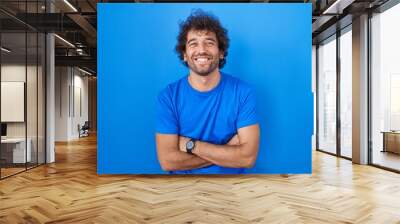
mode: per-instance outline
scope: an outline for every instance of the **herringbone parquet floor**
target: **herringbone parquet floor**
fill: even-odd
[[[83,140],[56,145],[56,163],[40,167],[0,181],[0,223],[214,223],[369,223],[373,224],[400,223],[400,175],[372,167],[355,165],[348,161],[318,152],[313,153],[313,175],[262,175],[240,176],[138,176],[131,175],[101,176],[96,175],[96,137],[90,137]]]

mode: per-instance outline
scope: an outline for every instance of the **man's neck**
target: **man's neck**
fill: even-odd
[[[190,85],[195,89],[201,92],[203,92],[211,90],[215,87],[217,86],[220,81],[221,77],[221,75],[218,69],[216,69],[210,74],[206,76],[202,76],[197,74],[192,71],[191,70],[188,79]]]

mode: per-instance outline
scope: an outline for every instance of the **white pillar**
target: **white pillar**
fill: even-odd
[[[46,112],[47,117],[46,118],[46,163],[50,163],[55,162],[55,147],[54,143],[55,125],[55,50],[54,35],[50,33],[46,37],[46,48],[47,50],[46,55],[47,65],[46,70],[47,68],[46,87],[46,101],[47,105]]]
[[[50,163],[55,162],[55,146],[54,142],[55,128],[55,45],[54,34],[50,33],[46,35],[46,97],[46,163]],[[46,1],[46,12],[54,12],[54,6],[50,1]]]
[[[352,64],[353,62],[352,71],[353,75],[352,84],[352,93],[353,97],[352,104],[352,161],[358,164],[368,164],[368,15],[364,14],[359,17],[354,19],[353,18],[352,29]]]

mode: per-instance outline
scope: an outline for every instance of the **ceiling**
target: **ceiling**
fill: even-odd
[[[62,0],[0,0],[0,23],[2,34],[2,46],[12,50],[10,53],[5,54],[2,51],[2,59],[8,61],[16,62],[23,60],[26,54],[28,59],[35,57],[37,51],[42,49],[44,44],[38,43],[36,34],[46,32],[53,32],[57,35],[55,42],[56,65],[65,66],[78,66],[91,72],[96,74],[97,66],[96,58],[97,54],[97,31],[96,0],[70,0],[66,1]],[[29,32],[25,39],[25,31]],[[42,41],[43,37],[38,39]]]
[[[96,73],[97,67],[97,12],[96,8],[97,2],[117,3],[118,2],[192,2],[194,1],[140,0],[60,0],[0,0],[0,22],[2,34],[2,44],[8,43],[7,47],[23,54],[25,50],[25,41],[24,34],[26,29],[30,32],[54,32],[59,36],[55,38],[56,51],[56,65],[63,66],[79,66]],[[367,10],[371,10],[383,4],[386,0],[270,0],[230,1],[220,0],[218,1],[212,0],[197,1],[198,2],[258,2],[281,3],[298,3],[309,2],[313,4],[312,31],[314,45],[336,31],[337,22],[341,19],[341,26],[346,26],[346,21],[351,24],[351,17],[359,14]],[[27,52],[34,52],[36,42],[32,43],[28,44]]]

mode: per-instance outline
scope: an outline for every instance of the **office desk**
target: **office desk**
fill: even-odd
[[[27,138],[27,143],[26,152],[25,149],[25,138],[7,138],[5,139],[1,139],[1,156],[3,160],[7,163],[20,163],[31,162],[31,148],[32,142],[30,138]]]
[[[398,131],[385,131],[387,132],[382,132],[383,134],[383,151],[381,152],[390,152],[400,154],[400,132]]]

